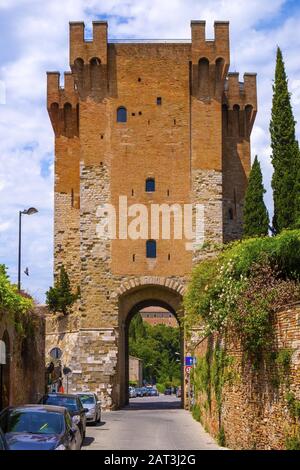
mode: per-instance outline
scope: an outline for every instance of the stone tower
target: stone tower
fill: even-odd
[[[142,308],[153,305],[166,308],[180,318],[183,314],[181,307],[182,295],[199,247],[195,241],[187,250],[187,236],[180,237],[172,231],[169,239],[161,237],[161,229],[155,236],[149,231],[136,240],[125,235],[126,210],[119,208],[121,195],[129,207],[128,220],[135,214],[136,204],[142,204],[151,212],[152,205],[165,204],[171,207],[170,220],[174,223],[178,207],[200,204],[204,207],[204,241],[222,243],[238,238],[242,235],[242,208],[250,165],[250,136],[257,110],[256,75],[247,73],[241,83],[237,73],[228,73],[230,61],[228,22],[215,22],[215,40],[206,40],[204,21],[191,21],[191,41],[108,41],[106,21],[93,22],[93,40],[86,40],[84,23],[70,23],[70,72],[64,73],[64,88],[60,86],[59,72],[48,72],[48,110],[55,134],[55,273],[63,263],[74,287],[80,286],[81,296],[72,312],[66,317],[53,316],[48,319],[47,351],[56,346],[63,350],[62,362],[72,369],[70,390],[92,389],[100,393],[107,408],[120,407],[127,401],[128,359],[128,327],[131,317]],[[115,206],[118,236],[113,239],[99,235],[100,208],[106,204]]]

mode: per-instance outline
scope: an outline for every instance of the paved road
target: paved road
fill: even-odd
[[[129,406],[119,411],[102,413],[102,422],[99,426],[87,426],[86,438],[82,450],[88,450],[145,450],[206,450],[220,449],[215,442],[192,417],[190,413],[180,408],[180,402],[176,397],[162,396],[156,397],[148,397],[131,399]]]

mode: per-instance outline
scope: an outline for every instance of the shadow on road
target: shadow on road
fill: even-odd
[[[85,437],[84,441],[82,445],[82,446],[86,447],[84,446],[88,446],[92,444],[95,440],[93,437]]]
[[[133,411],[140,410],[165,410],[180,409],[182,408],[180,399],[160,400],[158,396],[156,399],[147,398],[141,399],[130,399],[130,403],[124,409]]]

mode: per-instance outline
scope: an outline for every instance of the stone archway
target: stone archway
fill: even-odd
[[[128,345],[128,332],[130,322],[134,315],[143,308],[149,306],[159,306],[168,309],[176,318],[179,322],[183,315],[182,304],[182,295],[184,291],[184,287],[176,281],[170,282],[157,278],[157,283],[146,282],[142,279],[131,281],[120,287],[119,292],[123,292],[119,296],[119,323],[118,356],[118,375],[117,406],[122,407],[128,403]],[[184,337],[183,330],[181,330],[181,355],[182,361],[184,356]],[[182,393],[182,406],[184,399],[184,393]],[[182,374],[182,391],[183,389],[183,372]]]

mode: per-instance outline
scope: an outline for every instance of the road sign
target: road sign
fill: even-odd
[[[192,366],[193,364],[193,357],[191,356],[186,356],[185,359],[185,365],[188,366]]]
[[[193,366],[186,366],[185,370],[187,375],[191,375],[190,374],[192,367]]]

